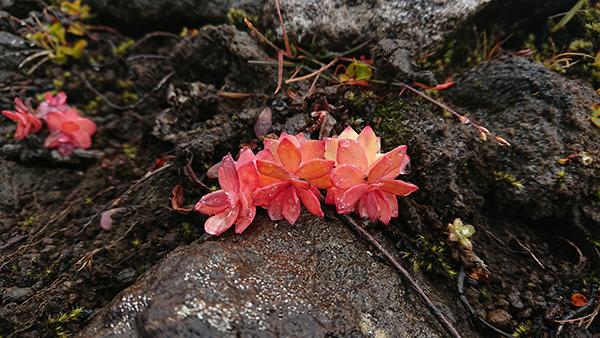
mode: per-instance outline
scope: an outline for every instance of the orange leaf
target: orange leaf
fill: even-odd
[[[583,294],[579,293],[573,293],[571,297],[571,304],[577,307],[581,307],[586,305],[588,301],[586,297]]]
[[[193,210],[193,208],[191,207],[182,207],[183,201],[183,195],[184,191],[182,186],[178,184],[173,188],[172,193],[171,203],[172,209],[178,212],[183,213],[187,213]]]

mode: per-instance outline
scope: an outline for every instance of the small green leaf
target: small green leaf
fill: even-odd
[[[566,14],[559,22],[559,23],[552,28],[551,31],[553,33],[559,30],[565,26],[575,15],[583,6],[588,0],[579,0]]]
[[[592,111],[591,120],[594,125],[596,125],[596,127],[600,128],[600,104],[594,104],[592,108]]]

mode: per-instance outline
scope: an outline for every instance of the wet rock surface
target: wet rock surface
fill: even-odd
[[[372,38],[376,41],[385,38],[401,39],[413,42],[415,47],[422,49],[442,40],[445,35],[459,27],[466,20],[483,8],[491,0],[470,0],[450,1],[444,0],[390,1],[298,0],[282,1],[281,7],[286,28],[300,40],[310,41],[316,35],[322,43],[330,47],[337,44],[343,45],[360,38],[364,39],[368,37]]]
[[[600,186],[599,167],[600,145],[595,141],[600,135],[600,130],[590,122],[591,106],[599,101],[597,93],[587,84],[567,79],[530,60],[516,57],[509,57],[483,64],[457,78],[457,86],[448,93],[456,103],[461,105],[488,128],[498,131],[511,142],[512,147],[503,149],[487,149],[482,155],[482,165],[497,178],[495,184],[488,186],[487,205],[499,211],[503,209],[531,220],[557,226],[574,226],[587,229],[598,234],[600,230],[600,211],[596,194]],[[506,178],[499,178],[498,174],[509,174],[522,183],[523,189],[510,183]],[[563,165],[558,161],[571,155],[576,155]]]
[[[227,14],[230,8],[234,8],[243,10],[250,14],[256,14],[262,9],[263,0],[188,0],[182,1],[160,0],[137,0],[118,2],[106,0],[89,0],[88,2],[96,11],[116,20],[122,24],[132,27],[140,26],[161,26],[170,27],[175,21],[179,25],[184,23],[188,23],[196,25],[200,22],[205,23],[222,23],[227,21]]]
[[[376,41],[385,38],[396,38],[414,42],[415,47],[422,49],[440,41],[487,5],[492,0],[466,0],[454,1],[448,0],[356,1],[334,0],[282,0],[280,5],[287,31],[299,41],[312,41],[314,37],[318,37],[318,43],[329,48],[350,45],[357,40],[371,38]],[[180,22],[226,23],[228,9],[242,9],[249,15],[256,15],[261,20],[266,17],[273,27],[278,27],[274,0],[244,0],[210,1],[191,0],[174,2],[163,0],[158,1],[138,0],[122,2],[115,4],[105,0],[90,0],[90,5],[97,11],[117,20],[127,26],[141,25],[146,26],[158,25],[167,26],[175,18]]]
[[[190,41],[185,41],[177,47],[173,63],[178,74],[183,80],[201,81],[227,91],[258,92],[268,92],[275,90],[276,67],[250,64],[248,61],[267,60],[268,56],[260,45],[248,34],[231,25],[225,25],[213,26],[209,25],[200,29],[197,37]]]
[[[395,271],[373,255],[368,246],[358,240],[348,228],[336,221],[324,221],[304,216],[296,226],[272,223],[260,214],[248,233],[241,236],[227,236],[178,248],[134,285],[115,298],[79,336],[84,337],[125,336],[244,336],[275,337],[337,336],[341,337],[382,336],[440,337],[444,335],[429,312],[403,283]],[[462,312],[452,308],[452,300],[436,295],[435,299],[454,322],[459,320]],[[461,327],[468,337],[470,330],[466,327]]]
[[[9,76],[13,75],[17,70],[18,65],[29,55],[24,50],[28,48],[28,43],[23,39],[10,33],[4,31],[0,31],[0,55],[3,55],[0,59],[0,81],[5,81]]]

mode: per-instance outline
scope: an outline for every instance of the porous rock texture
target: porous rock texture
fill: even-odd
[[[223,337],[323,337],[327,336],[360,337],[364,336],[387,337],[442,337],[446,334],[437,326],[436,321],[411,290],[407,289],[396,272],[386,264],[339,221],[331,220],[324,221],[304,215],[295,226],[273,223],[260,214],[249,231],[240,236],[232,234],[204,242],[196,242],[176,250],[146,274],[140,281],[117,296],[80,335],[80,337],[200,336]],[[429,288],[431,284],[421,281],[453,322],[463,321],[464,312],[458,311],[450,299]],[[463,322],[458,324],[468,337],[470,331]]]

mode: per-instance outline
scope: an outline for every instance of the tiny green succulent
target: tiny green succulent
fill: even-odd
[[[473,226],[469,224],[463,224],[460,218],[456,218],[453,223],[449,224],[448,225],[449,236],[449,240],[453,242],[458,242],[461,247],[468,250],[472,250],[472,243],[469,238],[474,234],[475,234],[475,230]]]

